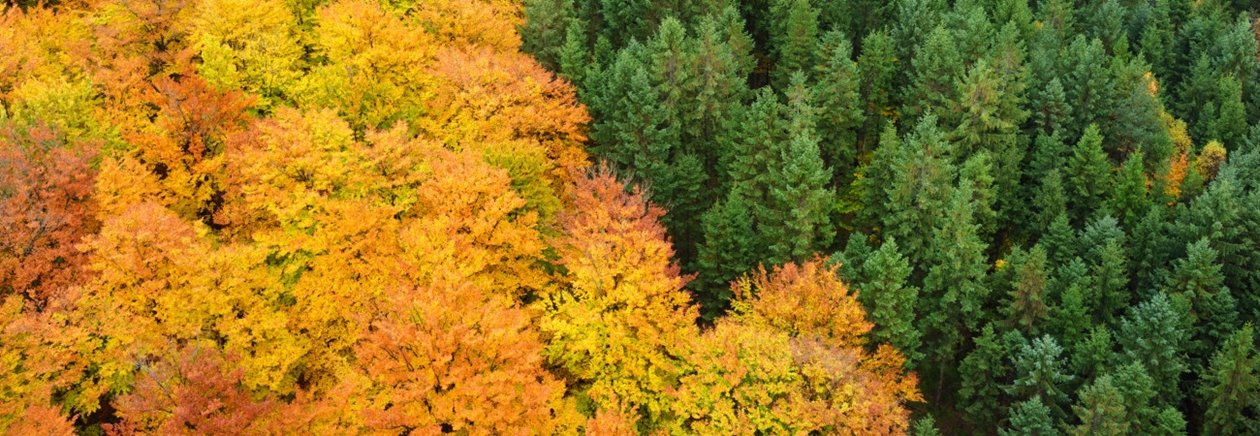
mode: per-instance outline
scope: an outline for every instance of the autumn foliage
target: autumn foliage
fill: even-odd
[[[266,434],[307,433],[618,434],[652,432],[904,432],[917,389],[895,350],[866,339],[872,326],[835,271],[820,261],[787,266],[740,281],[739,314],[702,328],[657,207],[606,169],[592,169],[585,151],[587,115],[571,86],[520,52],[521,3],[508,0],[389,2],[366,1],[103,0],[3,9],[0,24],[0,434]]]

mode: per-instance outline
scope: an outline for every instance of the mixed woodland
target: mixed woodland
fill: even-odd
[[[0,6],[0,434],[746,434],[1227,435],[1260,433],[1260,360],[1253,326],[1260,312],[1260,6],[1244,0],[11,0]]]

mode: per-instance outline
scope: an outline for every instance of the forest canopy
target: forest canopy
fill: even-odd
[[[1243,0],[44,0],[0,5],[0,433],[7,434],[1116,434],[1249,434],[1260,432],[1260,360],[1253,326],[1260,308],[1260,9]]]

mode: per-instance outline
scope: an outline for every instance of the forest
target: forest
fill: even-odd
[[[1260,313],[1260,3],[1238,0],[7,0],[0,8],[0,435],[486,434],[1225,435],[1260,433],[1260,357],[1253,325]]]

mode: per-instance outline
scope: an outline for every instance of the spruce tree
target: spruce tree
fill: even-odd
[[[1102,146],[1102,137],[1096,124],[1091,124],[1085,130],[1080,139],[1073,148],[1066,166],[1065,182],[1071,216],[1075,223],[1083,223],[1102,207],[1110,191],[1111,169]]]
[[[857,160],[857,133],[865,120],[861,100],[861,79],[857,64],[852,58],[852,46],[841,32],[826,33],[821,44],[822,54],[819,65],[815,69],[814,74],[818,81],[813,88],[818,108],[818,127],[822,152],[825,162],[833,169],[832,180],[836,186],[847,186],[853,179],[853,173]]]
[[[1111,63],[1106,54],[1101,42],[1096,39],[1087,41],[1083,36],[1077,36],[1063,54],[1067,79],[1064,84],[1068,105],[1073,108],[1072,123],[1068,126],[1068,133],[1072,135],[1080,134],[1091,124],[1108,122],[1116,106],[1114,78],[1109,67]]]
[[[1091,384],[1080,391],[1078,404],[1073,409],[1080,423],[1072,429],[1069,433],[1080,436],[1123,436],[1129,434],[1130,428],[1122,394],[1113,384],[1110,376],[1101,376]]]
[[[1232,150],[1240,147],[1247,135],[1248,131],[1247,115],[1242,99],[1242,85],[1233,75],[1225,75],[1219,80],[1216,95],[1216,108],[1215,119],[1209,121],[1205,138],[1218,140],[1225,144],[1226,148]]]
[[[759,246],[753,228],[753,221],[742,195],[733,194],[717,203],[702,216],[703,241],[698,248],[697,263],[698,276],[693,285],[699,292],[702,315],[710,320],[724,312],[733,296],[729,282],[752,269],[758,260]]]
[[[1253,328],[1249,323],[1229,336],[1211,358],[1211,364],[1201,378],[1198,393],[1206,409],[1203,418],[1203,434],[1253,434],[1260,430],[1260,359],[1257,355]]]
[[[1126,316],[1120,322],[1116,338],[1119,345],[1119,362],[1124,363],[1136,363],[1143,366],[1152,378],[1161,381],[1156,387],[1158,394],[1156,398],[1163,404],[1176,404],[1183,397],[1179,382],[1182,373],[1188,369],[1188,362],[1185,354],[1190,340],[1189,332],[1185,330],[1187,316],[1184,308],[1177,305],[1163,293],[1158,293],[1149,300],[1131,308]]]
[[[1066,405],[1068,396],[1064,390],[1073,377],[1065,372],[1063,349],[1053,337],[1046,335],[1032,340],[1017,351],[1011,362],[1016,376],[1012,384],[1007,387],[1007,392],[1015,399],[1040,399],[1051,411],[1052,417],[1063,417],[1062,407]]]
[[[861,54],[857,61],[862,87],[862,96],[865,115],[865,123],[859,135],[859,154],[874,146],[887,121],[887,114],[892,104],[892,85],[898,66],[898,60],[891,40],[885,31],[877,31],[864,36],[861,43]]]
[[[908,119],[915,119],[929,113],[933,113],[947,121],[953,119],[952,112],[957,100],[957,90],[956,83],[964,74],[964,65],[958,50],[958,44],[950,30],[942,25],[938,25],[928,36],[922,47],[917,50],[912,66],[911,83],[904,99],[905,105],[902,111]]]
[[[773,22],[771,27],[770,42],[778,56],[773,75],[775,87],[781,90],[787,90],[793,75],[799,73],[810,74],[816,62],[819,31],[819,11],[812,5],[810,0],[772,0],[770,11]]]
[[[1110,194],[1109,203],[1109,209],[1123,224],[1125,228],[1132,229],[1146,215],[1146,211],[1150,206],[1150,201],[1147,197],[1146,178],[1144,172],[1144,155],[1139,151],[1129,156],[1117,174],[1113,183],[1114,188]]]
[[[1007,268],[1010,276],[1008,290],[1009,302],[1005,309],[1005,315],[1009,323],[1022,332],[1029,335],[1037,335],[1044,329],[1043,323],[1050,315],[1050,307],[1047,303],[1048,278],[1046,254],[1042,246],[1035,246],[1026,252],[1018,248],[1012,251]]]
[[[1171,66],[1173,45],[1174,41],[1173,34],[1173,28],[1170,15],[1169,0],[1156,0],[1151,7],[1151,11],[1141,31],[1138,44],[1140,52],[1152,69],[1155,76],[1166,82],[1173,79]]]
[[[1017,403],[1009,410],[1008,424],[1003,428],[999,430],[999,435],[1004,436],[1055,436],[1060,435],[1055,425],[1055,421],[1050,415],[1050,409],[1045,406],[1039,396]]]
[[[999,383],[1004,383],[1010,376],[1012,369],[1009,356],[1017,350],[1007,348],[1008,342],[1012,345],[1023,345],[1018,341],[1006,341],[990,324],[984,326],[973,340],[974,346],[958,367],[960,386],[958,390],[959,403],[964,414],[971,423],[981,426],[998,421],[998,413],[1004,398],[1004,392]]]
[[[802,261],[820,249],[829,245],[833,236],[830,214],[835,201],[835,194],[829,187],[830,175],[821,158],[815,126],[815,110],[810,101],[809,90],[806,86],[804,74],[798,73],[793,75],[788,95],[787,117],[787,140],[783,143],[770,145],[773,149],[771,157],[777,159],[767,168],[766,185],[769,196],[767,214],[757,217],[759,231],[768,245],[767,261],[775,264],[789,261]]]
[[[863,300],[867,301],[869,318],[876,326],[871,335],[876,342],[891,344],[904,354],[912,369],[921,359],[921,354],[917,351],[921,344],[921,335],[915,326],[919,292],[916,287],[908,283],[912,270],[907,260],[899,252],[895,239],[891,238],[881,245],[879,249],[867,257],[861,268],[866,279],[859,291]]]

